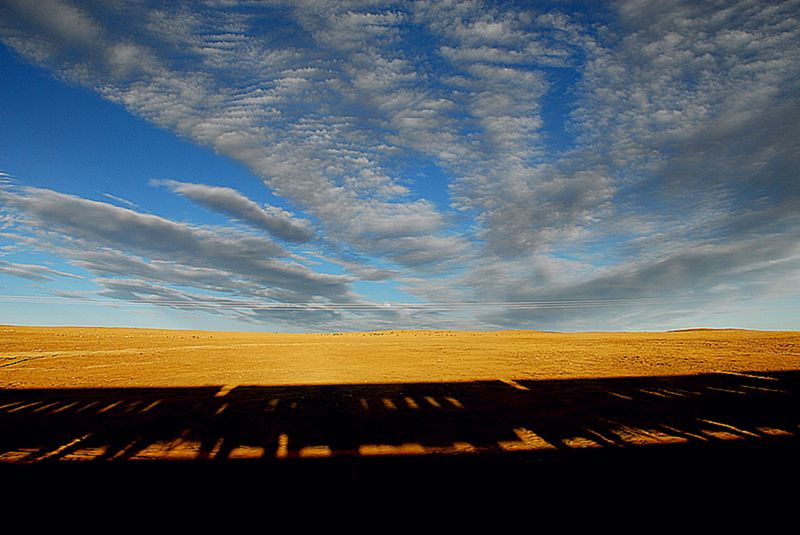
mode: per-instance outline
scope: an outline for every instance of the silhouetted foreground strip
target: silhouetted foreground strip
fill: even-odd
[[[260,387],[58,389],[0,391],[0,473],[9,476],[63,475],[74,481],[87,474],[113,475],[152,481],[167,474],[184,482],[197,478],[256,477],[284,484],[335,481],[338,485],[422,481],[443,477],[450,487],[459,482],[502,482],[528,478],[565,486],[575,477],[600,477],[596,485],[622,484],[645,473],[696,491],[705,476],[749,484],[797,472],[800,425],[800,372],[783,372],[577,380]]]

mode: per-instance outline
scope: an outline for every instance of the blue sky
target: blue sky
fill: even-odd
[[[800,2],[481,2],[267,1],[137,2],[0,0],[0,324],[104,325],[306,332],[406,328],[590,330],[655,330],[692,327],[800,328],[800,152]]]

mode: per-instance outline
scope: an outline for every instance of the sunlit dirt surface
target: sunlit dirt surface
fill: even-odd
[[[146,386],[173,387],[259,385],[264,386],[291,385],[440,382],[682,375],[715,372],[770,371],[800,369],[800,333],[729,330],[705,330],[659,333],[589,333],[567,334],[524,331],[488,332],[419,331],[386,331],[369,333],[311,334],[231,333],[221,332],[83,328],[0,327],[0,388],[92,388]]]
[[[452,496],[550,501],[558,505],[582,495],[589,499],[656,507],[675,496],[707,504],[710,495],[723,496],[726,503],[768,501],[770,507],[792,494],[780,491],[782,481],[800,478],[800,334],[796,332],[714,331],[562,334],[531,332],[462,333],[441,331],[300,335],[74,328],[6,327],[0,329],[0,477],[15,499],[68,483],[75,501],[105,497],[116,505],[125,491],[132,503],[156,496],[171,504],[177,495],[216,503],[225,496],[237,503],[247,495],[261,508],[267,491],[297,500],[311,493],[319,498],[351,501],[353,497],[419,499],[426,493],[430,504]]]

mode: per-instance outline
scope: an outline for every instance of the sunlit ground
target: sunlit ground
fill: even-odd
[[[265,461],[341,457],[351,458],[430,455],[535,454],[592,449],[621,450],[653,445],[707,446],[725,442],[781,440],[800,435],[797,397],[800,392],[800,334],[792,332],[700,331],[665,333],[597,333],[563,334],[531,332],[464,333],[442,331],[299,335],[110,329],[4,327],[0,344],[0,426],[0,461],[7,463],[51,463],[56,461],[219,460],[257,459]]]
[[[254,385],[265,386],[331,384],[449,382],[467,381],[681,375],[716,372],[800,370],[800,333],[728,330],[661,333],[588,333],[566,334],[525,331],[489,332],[407,331],[307,335],[120,329],[0,327],[0,388],[34,388],[181,387]]]

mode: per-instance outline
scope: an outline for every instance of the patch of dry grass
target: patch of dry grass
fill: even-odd
[[[672,375],[681,375],[721,371],[767,371],[800,369],[800,332],[717,330],[641,333],[548,333],[532,331],[465,332],[447,331],[385,331],[361,333],[299,334],[247,333],[128,329],[1,326],[0,331],[0,388],[63,388],[139,386],[266,385],[439,382],[502,379],[529,379]]]

